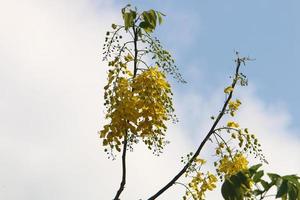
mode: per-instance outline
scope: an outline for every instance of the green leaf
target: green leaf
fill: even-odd
[[[287,180],[283,180],[281,184],[278,188],[277,195],[276,193],[276,198],[282,197],[287,194],[288,190],[288,182]]]
[[[134,20],[135,20],[137,16],[137,12],[133,10],[130,10],[132,16]]]
[[[248,178],[247,177],[243,172],[240,172],[235,175],[233,175],[228,179],[225,180],[223,184],[221,189],[222,195],[223,196],[225,200],[239,200],[243,199],[247,189],[245,189],[250,187]]]
[[[287,176],[283,176],[282,179],[287,180],[291,183],[293,183],[296,187],[300,189],[300,182],[299,181],[300,177],[299,177],[296,175],[285,175]]]
[[[163,20],[162,16],[160,12],[157,12],[157,14],[159,25],[161,25],[163,21]]]
[[[147,29],[149,27],[149,23],[148,23],[144,21],[142,21],[141,23],[140,21],[139,27],[145,29]]]
[[[271,185],[267,182],[263,180],[260,180],[260,182],[263,187],[266,191],[269,190],[272,185]]]
[[[291,199],[292,200],[296,199],[299,200],[300,198],[300,183],[299,181],[300,177],[299,177],[296,175],[285,175],[287,176],[283,176],[282,179],[287,181],[288,183],[288,194],[289,200]]]
[[[263,164],[256,164],[258,165],[254,165],[249,168],[250,175],[252,176],[262,165]]]
[[[289,187],[288,196],[289,200],[297,200],[297,198],[299,191],[294,187],[292,186],[294,185],[289,185],[288,189]]]
[[[272,182],[276,183],[280,178],[281,180],[281,176],[277,175],[279,174],[271,173],[266,174],[268,175]]]
[[[163,13],[155,11],[156,10],[150,9],[149,11],[145,11],[142,13],[142,17],[143,21],[141,22],[139,26],[145,30],[147,32],[153,32],[155,29],[157,25],[157,20],[160,25],[163,21],[163,17],[161,16],[166,16]]]
[[[222,184],[221,191],[221,193],[224,199],[227,200],[231,199],[230,196],[233,196],[234,193],[233,188],[229,181],[228,180],[224,180],[226,181]]]
[[[129,29],[130,25],[130,13],[124,13],[123,15],[125,30],[127,31]]]
[[[264,171],[262,170],[259,171],[254,174],[253,180],[255,183],[259,182],[261,178],[264,174]]]
[[[225,200],[237,200],[236,195],[237,197],[236,192],[234,185],[228,180],[225,180],[223,184],[222,185],[221,191],[222,195]]]
[[[144,21],[143,21],[138,25],[147,32],[148,32],[148,33],[153,31],[153,28],[149,21],[149,20],[146,16],[148,15],[144,13],[143,12],[143,17]]]
[[[149,33],[152,32],[153,32],[153,28],[151,24],[150,24],[146,21],[142,21],[141,23],[140,21],[139,27],[143,29],[144,29],[144,31]]]
[[[154,28],[155,30],[156,24],[156,14],[155,16],[151,16],[154,14],[152,12],[150,12],[151,10],[149,11],[144,11],[142,14],[143,20],[145,21],[141,22],[140,27],[142,28],[147,32],[153,32]],[[155,14],[156,13],[152,10],[154,13]],[[142,23],[142,27],[141,26]]]
[[[151,19],[151,23],[155,29],[156,26],[157,18],[156,12],[152,9],[150,10],[149,11],[149,15]]]
[[[133,26],[135,18],[136,18],[136,12],[132,10],[129,11],[131,12],[124,12],[123,15],[125,29],[126,31],[131,27]]]

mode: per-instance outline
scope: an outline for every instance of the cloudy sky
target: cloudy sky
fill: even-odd
[[[120,22],[120,9],[129,2],[143,9],[155,8],[167,14],[164,25],[157,32],[165,47],[173,53],[188,84],[174,84],[176,109],[180,119],[178,124],[170,126],[168,133],[171,142],[161,157],[155,157],[142,146],[137,146],[134,152],[128,155],[128,183],[122,199],[146,199],[164,184],[181,168],[180,157],[195,149],[211,123],[209,117],[217,112],[224,100],[223,89],[229,82],[229,76],[233,69],[234,50],[239,50],[241,54],[257,59],[243,68],[250,81],[247,88],[239,88],[238,95],[244,104],[237,118],[242,126],[249,127],[258,137],[263,145],[263,149],[270,164],[264,168],[281,174],[292,173],[300,173],[300,131],[299,82],[300,62],[297,58],[300,51],[299,1],[262,0],[242,1],[204,1],[175,2],[170,0],[158,1],[68,0],[0,0],[0,137],[0,199],[11,200],[61,200],[66,199],[81,200],[112,199],[120,180],[120,158],[115,161],[108,160],[102,148],[97,133],[103,123],[103,89],[106,79],[106,64],[101,62],[101,51],[105,33],[112,22]],[[180,199],[183,189],[179,186],[175,186],[159,199],[166,200]],[[219,191],[209,194],[209,199],[218,199]],[[201,156],[210,157],[208,151]]]

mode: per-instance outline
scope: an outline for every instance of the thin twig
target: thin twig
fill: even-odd
[[[176,182],[173,184],[178,184],[185,187],[185,189],[189,191],[190,192],[193,199],[196,200],[198,199],[194,198],[194,196],[191,190],[184,184],[180,182]]]

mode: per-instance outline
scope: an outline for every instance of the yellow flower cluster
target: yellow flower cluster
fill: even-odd
[[[164,139],[165,132],[167,128],[165,122],[172,117],[173,108],[171,95],[173,94],[164,74],[156,67],[151,67],[132,79],[125,77],[119,77],[112,71],[108,74],[109,83],[105,89],[107,112],[106,117],[109,121],[100,132],[100,137],[103,138],[103,145],[105,146],[109,145],[113,149],[120,151],[121,140],[123,139],[126,134],[141,138],[150,149],[153,147],[157,149],[162,149],[165,142]],[[127,77],[131,75],[125,67],[121,66],[127,75]],[[129,55],[126,59],[131,59]]]
[[[211,191],[216,188],[216,184],[217,180],[216,176],[208,172],[206,175],[204,173],[198,172],[192,179],[190,183],[188,185],[189,190],[187,190],[185,195],[183,197],[184,200],[189,199],[187,198],[191,196],[195,199],[200,200],[204,200],[205,198],[205,194],[208,190]]]
[[[132,128],[130,121],[134,121],[136,117],[137,112],[133,103],[131,103],[136,101],[136,97],[134,97],[131,91],[130,82],[125,78],[121,77],[116,81],[116,85],[114,91],[115,95],[110,98],[108,112],[105,118],[110,119],[110,123],[104,126],[104,129],[100,133],[100,137],[103,138],[103,145],[105,146],[109,144],[111,148],[116,148],[117,151],[120,151],[121,140],[124,136],[128,130]]]
[[[238,109],[241,104],[241,101],[238,99],[235,100],[237,101],[229,101],[228,108],[229,106],[230,115],[233,116],[235,115],[235,113]]]
[[[227,156],[224,156],[220,161],[219,168],[218,166],[218,171],[219,173],[223,173],[226,176],[224,177],[228,177],[237,173],[240,171],[242,171],[248,169],[248,161],[243,154],[239,153],[237,153],[231,158]]]
[[[191,196],[194,199],[201,200],[205,199],[205,194],[208,190],[212,190],[216,188],[217,177],[209,172],[205,174],[200,171],[202,167],[206,162],[207,161],[199,157],[196,157],[190,165],[187,170],[185,174],[185,177],[191,177],[191,178],[190,182],[186,185],[185,184],[186,190],[184,197],[183,195],[183,200],[190,199]],[[182,157],[181,163],[182,162],[186,164],[191,158],[193,154],[194,153],[189,153],[186,158]]]
[[[139,115],[138,117],[139,119],[136,130],[136,134],[142,137],[144,141],[150,149],[153,142],[157,142],[158,147],[160,148],[163,142],[164,134],[167,128],[165,122],[171,118],[170,114],[174,111],[171,96],[172,94],[170,86],[166,80],[165,75],[159,71],[157,67],[153,67],[137,76],[133,83],[134,91],[138,98],[138,101],[135,106],[138,111]]]

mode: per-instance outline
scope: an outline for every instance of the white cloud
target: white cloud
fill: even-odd
[[[105,68],[101,63],[101,45],[106,29],[111,22],[105,19],[116,19],[116,9],[108,3],[102,3],[102,9],[95,10],[94,5],[86,1],[6,1],[1,3],[1,31],[0,35],[1,41],[0,51],[1,59],[0,77],[1,87],[0,115],[1,131],[1,164],[0,199],[100,199],[102,193],[100,187],[102,182],[100,167],[103,161],[96,132],[102,117],[100,110],[103,101],[101,92],[104,81]],[[104,164],[101,169],[105,169]]]
[[[9,200],[18,199],[26,199],[30,200],[39,199],[109,199],[113,197],[120,180],[120,160],[114,161],[107,160],[106,156],[100,146],[101,142],[96,132],[100,127],[103,118],[102,107],[102,89],[105,82],[106,68],[101,62],[101,51],[103,39],[106,30],[110,25],[112,21],[119,20],[119,8],[115,8],[106,1],[101,1],[96,4],[84,0],[80,1],[30,1],[22,2],[16,1],[2,2],[0,13],[2,30],[0,34],[1,41],[0,52],[1,57],[0,80],[1,95],[0,106],[0,121],[1,125],[0,144],[1,165],[0,198]],[[185,140],[182,139],[175,144],[182,144],[180,149],[173,148],[173,153],[169,153],[170,157],[164,161],[156,160],[152,155],[146,159],[144,150],[135,154],[129,155],[128,188],[124,193],[124,199],[135,199],[152,191],[160,185],[154,182],[158,179],[163,180],[158,174],[165,174],[171,176],[176,168],[172,167],[167,173],[162,169],[171,159],[178,164],[180,152],[186,147]],[[140,185],[139,192],[136,192],[136,183]]]
[[[294,130],[290,128],[291,119],[283,103],[276,103],[276,101],[272,104],[268,105],[258,99],[255,95],[255,90],[250,88],[251,89],[244,90],[241,94],[245,102],[241,111],[240,116],[241,124],[248,127],[256,133],[262,144],[263,150],[270,164],[265,168],[271,171],[283,174],[300,173],[300,157],[298,156],[300,151],[300,145],[299,130]]]
[[[13,0],[11,1],[1,1],[0,14],[1,31],[0,36],[0,89],[1,93],[0,104],[0,198],[8,200],[22,199],[26,200],[95,199],[111,199],[120,181],[120,159],[113,161],[107,160],[100,146],[100,141],[96,133],[103,121],[102,102],[102,91],[105,81],[105,66],[101,62],[101,49],[104,35],[111,22],[119,19],[119,9],[107,1],[100,1],[96,4],[91,1],[80,0],[76,1],[21,1]],[[178,101],[178,110],[182,121],[168,130],[171,143],[166,149],[165,154],[158,158],[153,156],[142,147],[137,147],[135,151],[128,156],[128,183],[122,197],[129,199],[144,198],[153,193],[181,168],[180,157],[193,149],[201,139],[210,122],[207,118],[217,110],[216,105],[222,102],[221,95],[212,95],[210,101],[193,91]],[[288,125],[287,114],[274,110],[271,105],[269,110],[250,92],[245,95],[245,109],[241,111],[241,121],[256,131],[261,138],[273,168],[294,172],[299,172],[299,160],[296,155],[299,150],[299,139],[290,135]],[[183,189],[179,186],[175,186],[160,199],[177,199],[178,195]],[[284,147],[276,156],[271,152],[279,149],[274,144]],[[279,155],[285,155],[284,161]],[[286,155],[290,155],[291,159],[286,159]],[[267,136],[272,131],[272,137]]]

